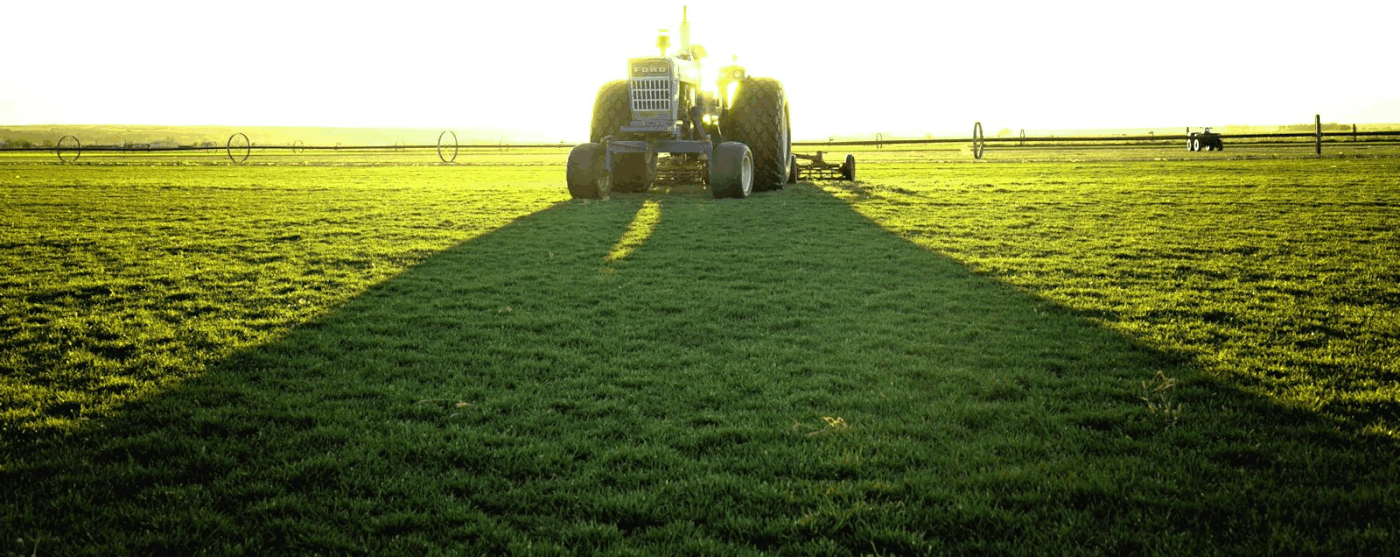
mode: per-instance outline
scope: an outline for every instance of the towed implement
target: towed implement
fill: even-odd
[[[798,179],[817,180],[840,180],[855,181],[856,175],[855,156],[848,153],[841,164],[831,163],[824,160],[822,151],[818,151],[815,155],[794,154],[794,159],[789,177],[790,183],[795,183]],[[808,161],[806,165],[798,164],[797,160]]]
[[[566,171],[568,188],[573,198],[604,198],[612,191],[644,191],[659,183],[704,183],[715,197],[746,198],[754,192],[777,189],[790,182],[796,159],[792,153],[787,101],[783,87],[776,79],[749,76],[742,66],[732,65],[721,68],[714,93],[702,83],[701,62],[705,57],[705,48],[690,43],[689,21],[683,11],[679,48],[668,56],[669,36],[663,33],[658,39],[659,56],[629,59],[629,78],[607,83],[600,88],[594,104],[589,142],[575,146],[569,154]]]

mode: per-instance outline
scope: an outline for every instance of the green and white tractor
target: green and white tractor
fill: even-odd
[[[777,79],[752,77],[738,64],[721,67],[713,91],[702,80],[703,47],[691,44],[688,16],[684,12],[679,34],[679,48],[669,53],[670,39],[664,32],[658,39],[659,56],[629,59],[628,78],[610,82],[600,88],[594,104],[589,142],[573,147],[567,163],[567,185],[573,198],[604,198],[612,191],[643,192],[658,183],[688,183],[707,184],[714,197],[746,198],[753,192],[777,189],[786,184],[797,163],[792,153],[788,105],[782,85]]]

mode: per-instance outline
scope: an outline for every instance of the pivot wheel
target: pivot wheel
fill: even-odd
[[[780,189],[787,183],[790,169],[791,139],[788,106],[783,88],[779,80],[768,78],[750,78],[740,82],[732,103],[721,126],[725,139],[745,144],[750,148],[754,162],[754,190],[761,191]]]

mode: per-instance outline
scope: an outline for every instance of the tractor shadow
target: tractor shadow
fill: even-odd
[[[1331,424],[1196,377],[1187,357],[1150,348],[899,238],[816,187],[800,185],[742,200],[716,200],[695,186],[558,205],[441,253],[271,344],[234,355],[177,390],[132,406],[104,427],[63,445],[40,448],[1,472],[5,539],[40,538],[50,552],[403,553],[431,551],[520,552],[527,542],[570,552],[713,547],[726,552],[792,548],[917,553],[933,549],[1032,553],[1049,545],[1091,553],[1253,553],[1282,531],[1286,544],[1325,546],[1341,534],[1358,551],[1384,543],[1400,515],[1396,447],[1337,432]],[[607,255],[648,200],[661,207],[656,228],[623,260],[608,262]]]

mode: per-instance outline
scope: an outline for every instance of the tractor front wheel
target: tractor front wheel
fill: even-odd
[[[710,189],[714,198],[746,198],[752,193],[754,186],[754,158],[749,147],[739,142],[723,142],[715,148],[709,166],[709,175]]]
[[[596,143],[585,143],[576,146],[571,150],[566,167],[566,180],[571,196],[576,199],[582,198],[599,199],[607,197],[611,186],[610,178],[604,170],[604,147]]]

